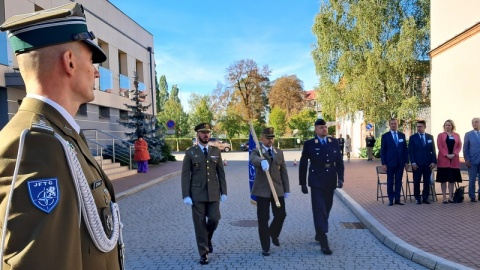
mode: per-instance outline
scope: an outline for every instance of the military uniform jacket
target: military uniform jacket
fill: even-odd
[[[317,137],[316,138],[308,140],[304,143],[299,166],[299,185],[307,185],[307,169],[308,171],[308,186],[323,189],[336,189],[338,179],[344,180],[344,167],[343,158],[340,152],[339,145],[337,139],[329,137],[327,139],[327,144],[323,147]],[[310,160],[310,165],[308,161],[308,160]]]
[[[208,147],[208,155],[206,158],[200,146],[196,145],[187,149],[183,160],[181,181],[182,185],[182,198],[191,197],[192,201],[203,202],[208,202],[219,201],[220,195],[224,194],[227,195],[227,188],[224,169],[222,161],[221,152],[217,147],[211,146]]]
[[[266,174],[263,170],[261,166],[261,160],[267,160],[269,164],[269,172],[271,176],[274,187],[278,197],[284,196],[284,193],[288,193],[290,192],[288,175],[284,158],[283,151],[277,148],[273,148],[273,160],[271,160],[271,157],[265,149],[261,147],[263,158],[260,156],[258,148],[251,151],[250,157],[250,161],[255,167],[256,171],[255,178],[252,189],[251,194],[258,197],[270,198],[272,194],[267,178]]]
[[[100,252],[93,243],[84,222],[84,218],[79,216],[79,207],[73,179],[61,144],[53,135],[44,132],[32,131],[26,137],[15,189],[13,195],[6,237],[3,269],[120,269],[117,248],[107,253]],[[20,135],[22,131],[40,120],[45,122],[74,148],[86,178],[92,189],[92,193],[99,214],[109,207],[110,201],[115,200],[112,184],[94,159],[85,142],[59,112],[46,103],[35,99],[25,98],[18,112],[3,129],[0,134],[0,227],[3,227],[3,221],[7,203],[7,197],[15,167]],[[37,180],[49,180],[59,183],[56,191],[57,204],[51,207],[51,213],[46,213],[33,204],[33,200],[42,198],[29,195],[29,186]],[[55,200],[44,200],[44,204],[51,203]]]

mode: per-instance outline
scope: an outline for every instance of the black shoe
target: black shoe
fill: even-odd
[[[331,255],[332,253],[332,252],[329,247],[328,245],[325,247],[321,247],[321,250],[323,254],[327,255]]]
[[[403,205],[405,204],[399,201],[395,201],[395,204],[399,205]]]
[[[419,205],[423,203],[419,200],[416,200],[416,204],[420,204]]]
[[[332,253],[332,252],[329,247],[328,240],[326,234],[320,236],[320,240],[321,252],[326,255],[331,255]]]
[[[206,255],[202,255],[199,262],[201,263],[199,264],[205,265],[209,263],[208,256],[209,255],[204,254]]]
[[[278,237],[273,237],[272,235],[271,240],[272,238],[272,243],[276,246],[280,246],[280,245]]]
[[[262,255],[265,256],[270,256],[270,252],[268,251],[262,250]]]
[[[472,197],[471,202],[477,202],[477,199],[473,198]]]
[[[210,242],[208,245],[208,251],[209,253],[213,253],[213,246]]]
[[[388,204],[388,206],[393,206],[393,202],[391,200]]]
[[[426,204],[432,204],[427,200],[423,200],[423,203]]]

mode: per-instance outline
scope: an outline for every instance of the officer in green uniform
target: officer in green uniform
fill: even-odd
[[[200,257],[200,264],[209,264],[208,253],[213,253],[212,237],[221,217],[219,208],[220,202],[227,200],[227,187],[222,159],[220,150],[216,147],[208,145],[211,133],[211,126],[207,123],[201,123],[194,128],[197,133],[197,140],[198,144],[187,149],[183,160],[181,181],[182,191],[182,196],[184,203],[192,206],[192,215],[195,231],[197,246]]]
[[[16,56],[20,72],[25,83],[27,95],[23,100],[18,112],[0,132],[0,225],[5,242],[1,252],[2,269],[122,269],[122,246],[119,216],[112,185],[92,155],[73,117],[81,104],[92,101],[95,78],[100,75],[92,64],[106,61],[106,54],[93,42],[94,36],[87,28],[83,7],[77,3],[70,3],[53,9],[14,16],[0,26],[1,31],[8,31],[8,37]]]

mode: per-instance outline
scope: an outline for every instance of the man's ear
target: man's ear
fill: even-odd
[[[70,50],[66,50],[62,55],[62,65],[64,69],[67,74],[73,76],[75,70],[74,55],[72,51]]]

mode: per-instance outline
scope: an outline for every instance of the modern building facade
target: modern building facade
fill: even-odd
[[[480,117],[479,101],[480,79],[480,0],[463,0],[459,1],[431,1],[431,49],[430,53],[431,61],[431,128],[434,135],[442,132],[445,120],[451,119],[455,122],[457,130],[463,140],[464,133],[472,129],[471,123],[472,117]]]
[[[154,36],[107,0],[81,0],[77,1],[61,0],[0,0],[0,22],[16,14],[33,12],[54,7],[71,2],[81,3],[84,7],[89,30],[94,32],[97,44],[104,50],[108,57],[106,62],[96,65],[101,77],[96,81],[94,101],[82,105],[74,118],[82,129],[97,129],[124,138],[124,132],[129,132],[117,122],[126,120],[129,112],[125,104],[134,104],[130,99],[130,91],[135,89],[134,78],[138,77],[138,88],[142,93],[145,104],[152,104],[146,114],[155,115],[155,83],[154,42]],[[10,47],[5,33],[0,33],[0,130],[7,123],[18,110],[19,105],[26,94],[24,84],[14,55]]]

